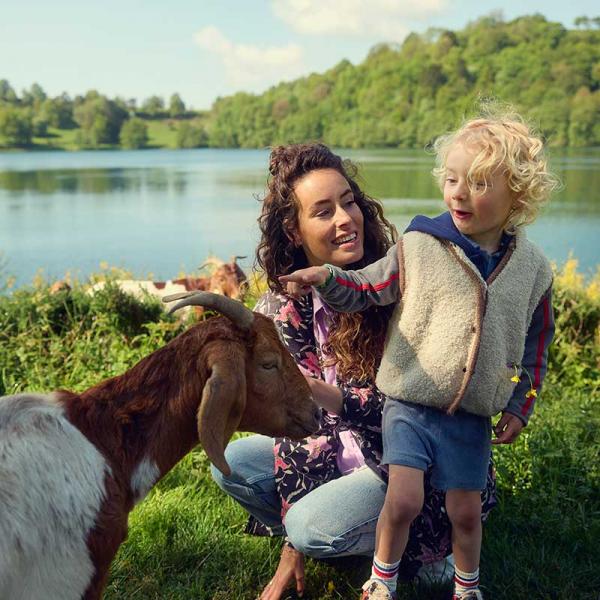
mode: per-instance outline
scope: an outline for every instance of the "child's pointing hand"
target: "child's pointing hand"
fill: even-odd
[[[278,276],[279,281],[283,284],[287,284],[286,289],[289,295],[296,297],[307,294],[311,291],[311,286],[316,286],[324,284],[330,275],[330,271],[326,267],[318,266],[315,266],[295,271],[287,275]]]

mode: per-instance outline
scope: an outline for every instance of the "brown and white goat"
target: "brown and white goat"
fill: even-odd
[[[149,295],[160,299],[180,293],[195,291],[207,291],[220,294],[236,300],[240,298],[243,285],[246,281],[246,275],[237,263],[237,258],[246,258],[241,256],[233,256],[228,264],[218,259],[212,258],[203,264],[200,269],[208,266],[212,268],[212,273],[206,276],[194,277],[187,277],[171,280],[162,281],[118,279],[111,282],[122,291],[141,299]],[[90,286],[88,293],[92,295],[106,287],[107,281],[101,281]]]
[[[247,309],[240,303],[215,294],[199,293],[178,304],[199,303],[225,314],[195,325],[124,373],[106,380],[79,394],[61,390],[48,395],[26,393],[0,398],[0,598],[4,600],[95,600],[101,597],[110,563],[127,533],[128,514],[158,480],[200,441],[210,460],[224,473],[230,474],[223,451],[234,430],[253,431],[273,436],[305,437],[317,428],[319,414],[306,382],[268,318]]]

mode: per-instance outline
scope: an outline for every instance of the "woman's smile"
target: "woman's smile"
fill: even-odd
[[[335,245],[340,247],[344,249],[352,249],[358,242],[358,236],[357,231],[349,234],[344,234],[336,238],[333,242]]]

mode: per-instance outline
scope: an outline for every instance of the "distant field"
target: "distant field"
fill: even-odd
[[[33,147],[26,148],[29,150],[59,150],[74,151],[83,149],[76,143],[78,129],[63,130],[54,128],[49,128],[47,137],[33,137]],[[177,130],[181,122],[173,119],[165,119],[163,120],[147,120],[148,132],[149,139],[148,144],[148,148],[176,148],[176,140]],[[13,150],[5,142],[4,138],[0,135],[0,150]],[[95,149],[120,149],[119,145],[104,144]]]
[[[147,121],[149,142],[148,143],[149,147],[168,148],[176,148],[176,138],[179,122],[172,120],[157,120],[155,121]]]

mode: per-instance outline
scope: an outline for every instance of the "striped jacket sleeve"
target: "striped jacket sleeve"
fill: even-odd
[[[554,336],[555,326],[552,305],[552,292],[551,287],[541,299],[533,314],[526,338],[524,354],[521,362],[522,370],[520,381],[516,387],[505,411],[519,417],[526,425],[533,411],[536,397],[528,392],[534,388],[537,396],[540,392],[547,369],[548,348]]]
[[[398,284],[399,276],[398,249],[397,244],[391,247],[383,258],[359,270],[345,270],[329,265],[333,275],[325,286],[316,288],[319,294],[327,304],[335,310],[342,312],[360,312],[373,305],[382,306],[397,302],[399,297],[399,288]]]

